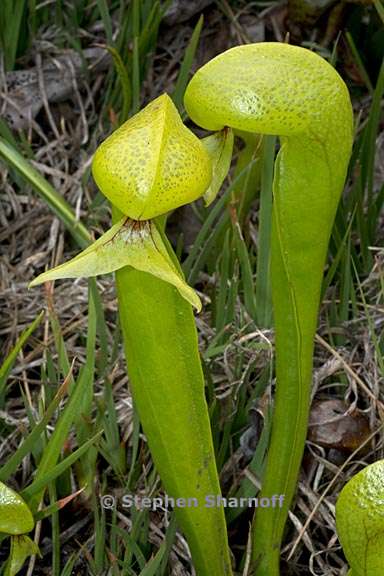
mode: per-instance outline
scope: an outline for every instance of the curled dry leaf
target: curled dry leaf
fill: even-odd
[[[310,414],[309,423],[308,439],[317,444],[326,448],[333,448],[345,452],[352,452],[358,448],[370,434],[369,420],[366,415],[357,409],[350,410],[347,404],[343,400],[333,399],[335,400],[319,401],[314,403]]]

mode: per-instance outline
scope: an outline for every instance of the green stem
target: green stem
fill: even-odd
[[[207,508],[205,502],[206,495],[217,495],[221,494],[216,465],[207,406],[204,393],[204,380],[199,356],[197,334],[191,305],[169,284],[147,273],[125,267],[116,272],[119,312],[132,395],[155,464],[166,492],[172,498],[190,499],[185,507],[175,506],[175,513],[180,526],[187,538],[196,571],[199,576],[222,576],[232,574],[228,548],[224,512],[221,507]]]

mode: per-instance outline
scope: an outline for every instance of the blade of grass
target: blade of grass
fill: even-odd
[[[158,570],[161,564],[166,551],[166,547],[167,545],[166,540],[164,540],[157,552],[155,556],[148,562],[144,569],[140,572],[140,576],[155,576],[158,574]]]
[[[353,38],[350,32],[346,30],[345,34],[351,51],[356,64],[359,70],[361,76],[368,90],[372,95],[373,89],[372,83],[365,67],[362,59],[357,48]]]
[[[252,167],[256,161],[256,159],[247,165],[239,173],[227,189],[211,209],[207,211],[207,216],[197,236],[190,252],[183,264],[183,269],[189,283],[193,285],[201,268],[202,261],[208,256],[207,243],[207,239],[213,235],[222,234],[223,230],[218,230],[218,225],[214,226],[216,218],[219,218],[221,212],[226,205],[231,194],[238,183]],[[226,227],[230,224],[229,216],[227,211],[224,215]]]
[[[172,96],[173,101],[180,112],[183,110],[183,100],[184,94],[188,81],[190,72],[197,48],[204,20],[203,14],[201,15],[195,27],[185,52],[183,61],[181,65],[176,84]]]
[[[17,150],[2,138],[0,136],[0,156],[20,174],[35,190],[45,201],[52,210],[65,225],[80,247],[85,248],[92,240],[91,236],[83,224],[77,220],[72,210],[66,202],[54,188],[39,173]]]
[[[339,243],[337,252],[324,278],[322,287],[321,298],[323,299],[335,276],[338,267],[340,263],[350,237],[351,230],[355,213],[354,211],[350,220],[347,228],[343,237]]]
[[[81,405],[82,398],[85,391],[86,379],[80,379],[75,385],[73,391],[65,408],[61,414],[56,424],[53,432],[44,451],[38,466],[35,482],[45,479],[56,463],[59,457],[64,442],[68,435],[72,425],[78,417],[79,404]],[[36,493],[30,503],[31,509],[36,510],[43,492],[43,489],[40,494]]]
[[[237,204],[237,216],[241,226],[242,226],[249,213],[251,205],[257,196],[260,189],[261,171],[262,162],[261,161],[261,153],[263,137],[260,135],[235,131],[236,135],[241,138],[244,147],[238,152],[236,163],[234,170],[234,178],[237,178],[238,174],[242,173],[244,175],[237,182],[232,194],[231,203]],[[250,170],[243,170],[251,164]]]
[[[77,497],[81,492],[82,494],[83,488],[73,493],[71,493],[67,496],[59,500],[55,499],[50,501],[52,502],[47,506],[40,510],[35,514],[35,520],[38,521],[52,516],[65,506],[72,500]]]
[[[20,37],[21,24],[27,4],[25,0],[3,0],[2,6],[0,12],[0,32],[1,44],[4,54],[5,66],[7,70],[13,70],[15,63]]]
[[[46,297],[48,308],[48,312],[51,328],[54,338],[55,346],[58,358],[58,363],[62,377],[66,378],[68,374],[71,374],[71,367],[60,325],[54,306],[53,299],[53,284],[46,285]],[[70,387],[73,387],[73,379],[70,375]]]
[[[102,450],[106,459],[110,464],[118,477],[123,477],[125,472],[126,460],[125,450],[121,443],[119,428],[117,419],[117,415],[113,397],[112,386],[108,379],[106,379],[104,393],[105,413],[103,414],[102,423],[106,440],[100,443],[100,450]]]
[[[106,35],[107,42],[111,47],[113,44],[112,21],[110,16],[108,4],[107,4],[106,0],[96,0],[99,11],[101,16],[105,31]]]
[[[132,100],[132,89],[130,80],[128,72],[126,67],[119,53],[114,47],[108,45],[104,47],[112,56],[114,64],[121,86],[123,98],[123,104],[122,109],[119,116],[119,124],[121,124],[127,120],[129,115],[129,111],[131,106]]]
[[[24,457],[31,453],[38,439],[51,419],[60,402],[66,393],[69,383],[69,373],[68,376],[59,389],[53,400],[48,407],[44,415],[38,423],[33,428],[29,435],[24,440],[16,451],[7,461],[5,465],[0,468],[0,481],[6,482],[11,475],[14,474],[21,463]]]
[[[173,544],[176,536],[176,529],[177,527],[175,515],[173,514],[171,517],[166,534],[165,539],[165,551],[162,560],[160,570],[159,569],[160,576],[165,576],[165,573],[167,565],[168,558]]]
[[[267,328],[270,327],[272,320],[272,304],[270,280],[270,243],[272,223],[272,192],[276,139],[274,136],[264,136],[263,141],[261,183],[260,197],[259,226],[256,279],[255,287],[256,309],[256,316],[259,326]]]
[[[101,574],[104,568],[105,562],[105,555],[106,533],[106,516],[105,511],[102,507],[101,514],[95,515],[95,538],[94,561],[94,569],[96,574]],[[98,510],[96,505],[94,505],[95,510]]]
[[[373,0],[373,3],[377,11],[379,16],[384,24],[384,8],[382,2],[379,0]]]
[[[51,576],[60,576],[60,552],[61,548],[60,541],[60,527],[58,509],[59,504],[57,502],[57,491],[54,482],[51,482],[48,486],[50,505],[48,510],[41,511],[37,514],[41,514],[44,512],[50,516],[52,547],[52,558],[50,568]]]
[[[219,262],[219,277],[215,311],[215,321],[216,335],[220,334],[225,337],[224,331],[226,324],[226,306],[228,295],[228,286],[233,274],[233,269],[229,268],[232,260],[229,240],[230,234],[230,230],[228,229],[225,234],[224,238],[223,249],[220,261]],[[220,337],[220,341],[215,339],[215,346],[220,342],[221,344],[222,340]],[[211,341],[210,346],[214,345]]]
[[[251,261],[250,260],[250,255],[243,237],[239,223],[236,222],[233,229],[237,255],[241,270],[241,278],[243,287],[244,299],[244,305],[250,317],[255,321],[257,317],[257,301],[255,297],[254,285]]]
[[[96,326],[97,322],[94,298],[94,293],[89,281],[88,292],[88,327],[86,343],[86,358],[85,365],[81,368],[77,385],[83,390],[81,400],[78,405],[78,415],[74,422],[76,431],[76,437],[79,445],[82,445],[93,431],[92,418],[92,406],[94,394],[95,354],[96,348]],[[89,451],[80,462],[78,472],[79,480],[81,485],[86,485],[88,494],[94,489],[94,483],[97,455],[97,451],[94,447],[90,447]]]
[[[361,155],[361,168],[363,184],[368,186],[368,206],[370,206],[372,201],[374,177],[374,170],[376,151],[376,140],[379,128],[382,113],[381,104],[384,92],[384,58],[379,73],[376,86],[373,93],[372,104],[370,110],[368,122],[364,132]]]
[[[146,564],[146,559],[142,551],[134,538],[124,530],[123,530],[118,526],[114,526],[116,533],[120,536],[124,543],[126,552],[129,549],[132,553],[132,563],[129,559],[125,558],[121,564],[123,570],[123,574],[129,573],[130,574],[138,574],[129,567],[134,561],[133,559],[134,557],[140,570],[143,570]]]
[[[20,493],[30,506],[35,502],[35,497],[40,496],[49,483],[56,479],[59,476],[80,458],[97,440],[101,435],[103,431],[100,431],[59,463],[51,466],[46,465],[46,461],[50,457],[50,463],[56,460],[51,457],[54,445],[48,443],[47,449],[50,451],[43,461],[44,467],[39,467],[37,475],[35,480]],[[64,425],[60,423],[62,427]]]
[[[139,48],[140,28],[140,0],[133,0],[132,9],[133,44],[132,59],[132,106],[131,113],[134,114],[139,111],[140,105],[140,52]]]
[[[5,359],[0,368],[0,405],[5,388],[8,377],[11,371],[19,353],[22,348],[30,336],[39,325],[41,321],[44,316],[44,312],[41,312],[27,329],[24,330],[17,340],[14,346],[8,355]]]
[[[250,463],[248,464],[247,469],[251,474],[255,475],[258,479],[262,478],[265,463],[265,459],[269,443],[271,430],[272,418],[271,410],[269,410],[266,415],[263,428],[254,454]],[[249,477],[244,476],[237,491],[233,496],[239,500],[241,498],[250,498],[255,497],[259,490],[255,484]],[[245,510],[239,506],[238,508],[230,508],[227,510],[226,517],[228,523],[232,522]]]

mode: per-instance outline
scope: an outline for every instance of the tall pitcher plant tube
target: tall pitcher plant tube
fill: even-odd
[[[114,226],[92,245],[70,261],[38,277],[31,285],[58,278],[89,276],[116,271],[119,310],[132,394],[154,461],[168,495],[176,499],[185,499],[175,509],[178,521],[187,538],[196,571],[199,576],[215,576],[232,575],[223,509],[204,507],[207,494],[220,494],[220,490],[207,407],[204,394],[204,381],[198,350],[196,329],[192,309],[201,307],[199,297],[185,282],[178,263],[165,237],[153,218],[217,189],[225,176],[221,151],[226,147],[230,161],[231,152],[228,148],[228,130],[202,142],[184,126],[173,103],[166,94],[155,100],[111,135],[97,150],[93,162],[93,174],[101,190],[111,201],[118,219]]]
[[[314,335],[316,329],[322,277],[330,234],[336,210],[345,179],[352,143],[353,118],[350,100],[346,86],[335,70],[322,58],[306,49],[278,43],[261,43],[236,47],[211,60],[196,73],[186,90],[185,103],[188,114],[199,125],[209,130],[220,130],[226,126],[245,131],[279,136],[281,146],[275,164],[273,218],[271,245],[271,275],[276,345],[276,367],[277,383],[271,441],[261,496],[286,495],[282,508],[259,508],[254,519],[253,562],[256,576],[274,576],[279,574],[280,547],[289,508],[295,492],[306,436],[311,383]]]

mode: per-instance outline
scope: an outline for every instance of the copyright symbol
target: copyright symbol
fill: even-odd
[[[100,499],[102,508],[107,509],[112,509],[114,508],[116,504],[116,500],[114,496],[112,495],[107,494],[102,496],[101,497]]]

